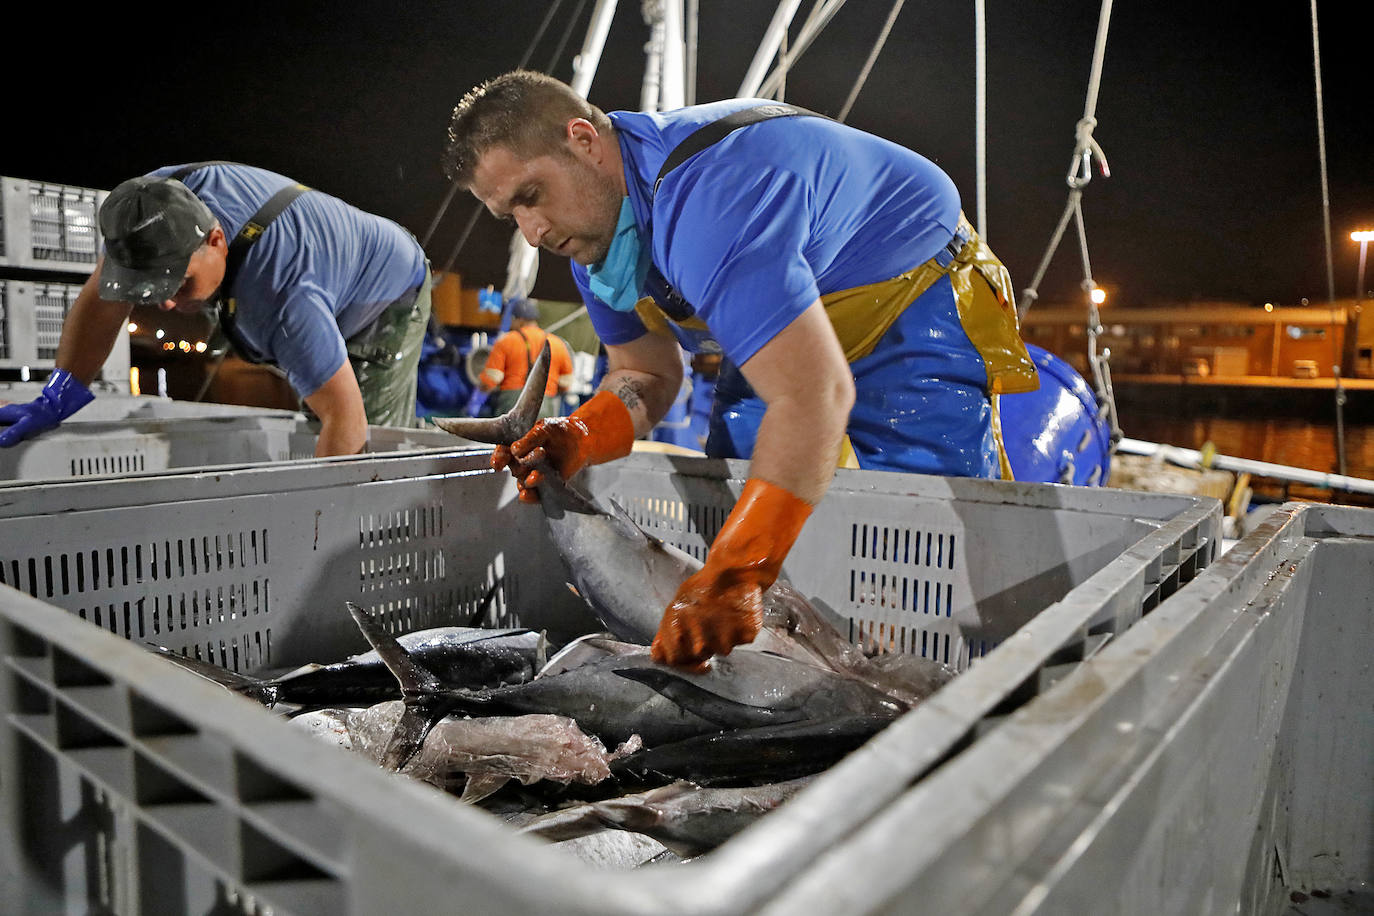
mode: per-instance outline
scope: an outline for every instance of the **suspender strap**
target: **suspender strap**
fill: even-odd
[[[255,363],[269,363],[272,361],[256,357],[236,327],[236,301],[230,295],[233,283],[249,248],[260,238],[272,221],[284,211],[292,202],[310,188],[300,184],[292,184],[281,189],[265,202],[245,223],[230,244],[228,250],[218,309],[220,324],[234,348],[244,360]]]
[[[802,116],[827,117],[818,113],[796,106],[780,103],[770,103],[737,111],[702,126],[689,135],[670,152],[655,180],[651,193],[651,202],[664,178],[672,171],[693,156],[722,140],[735,130],[762,121],[776,118]],[[656,266],[651,263],[645,289],[673,321],[682,321],[694,314],[694,309],[667,281]]]
[[[665,176],[692,156],[718,142],[739,128],[762,121],[780,117],[808,116],[826,117],[815,112],[796,106],[779,103],[772,103],[740,110],[698,128],[670,152],[655,180],[651,196],[656,195],[658,188]]]
[[[310,189],[306,185],[292,184],[278,191],[261,206],[245,223],[229,245],[218,305],[220,325],[233,347],[242,358],[252,363],[270,363],[271,361],[257,358],[237,329],[235,323],[236,302],[228,295],[247,251],[261,236],[274,219],[301,194]],[[180,180],[202,168],[217,165],[236,165],[221,159],[183,165],[168,177]]]

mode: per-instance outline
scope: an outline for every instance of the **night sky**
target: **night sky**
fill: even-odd
[[[330,3],[138,6],[137,18],[106,8],[76,18],[38,3],[5,15],[2,175],[106,189],[162,164],[226,158],[267,167],[395,220],[423,237],[448,187],[439,166],[449,110],[468,87],[519,64],[552,0],[366,3],[342,0]],[[1232,5],[1155,0],[1114,5],[1095,129],[1113,173],[1088,185],[1084,205],[1094,276],[1123,304],[1214,299],[1290,304],[1327,297],[1309,2],[1288,0],[1246,19]],[[988,7],[988,238],[1022,288],[1029,283],[1066,201],[1074,125],[1083,112],[1099,6],[1089,2],[989,0]],[[975,215],[974,5],[952,0],[908,0],[848,122],[913,148],[939,163],[957,181],[970,219]],[[1322,0],[1320,39],[1337,297],[1354,295],[1358,249],[1349,231],[1374,225],[1374,82],[1367,51],[1374,39],[1374,4]],[[891,6],[887,0],[850,0],[788,77],[786,100],[832,115],[838,112]],[[698,101],[729,97],[737,90],[775,5],[763,0],[701,0]],[[637,0],[621,0],[590,99],[605,109],[638,108],[646,30]],[[528,64],[566,80],[584,35],[592,1],[563,0]],[[509,230],[485,214],[454,264],[468,286],[503,282]],[[1041,287],[1041,301],[1077,299],[1081,269],[1076,238],[1068,235]],[[455,199],[427,247],[436,268],[445,266],[476,202],[465,193]],[[574,299],[565,261],[544,256],[535,296]],[[794,35],[813,2],[805,0],[793,26]]]

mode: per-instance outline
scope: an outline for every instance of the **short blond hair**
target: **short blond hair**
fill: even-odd
[[[563,82],[539,72],[516,70],[486,81],[469,91],[454,109],[448,130],[448,142],[442,162],[447,177],[465,187],[469,186],[478,160],[490,148],[501,146],[523,159],[565,153],[566,124],[575,117],[590,121],[599,132],[608,133],[612,127],[604,112],[581,97]]]

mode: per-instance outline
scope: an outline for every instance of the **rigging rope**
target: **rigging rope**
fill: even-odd
[[[515,69],[525,68],[553,18],[561,7],[563,0],[553,0]],[[458,188],[456,181],[451,183],[437,211],[420,241],[422,249],[427,247],[433,235],[456,195]],[[470,235],[481,212],[482,207],[478,206],[472,212],[453,249],[440,272],[449,273],[455,261]],[[585,0],[580,0],[554,52],[553,58],[545,72],[551,72],[562,53],[585,4]]]
[[[1324,116],[1318,29],[1317,0],[1310,0],[1318,140],[1328,296],[1328,301],[1335,309],[1335,296],[1330,206],[1325,139]],[[1340,475],[1345,477],[1346,469],[1343,412],[1346,396],[1341,380],[1340,355],[1336,354],[1333,370],[1336,422],[1336,451]],[[1347,322],[1347,333],[1353,333],[1353,327]],[[1335,333],[1331,336],[1333,351],[1335,346]]]
[[[891,31],[893,24],[903,5],[906,0],[895,0],[879,36],[847,97],[836,119],[841,122],[845,121],[853,106],[859,93],[864,85]]]
[[[793,48],[783,56],[779,64],[762,83],[756,95],[761,98],[769,98],[775,93],[787,70],[793,67],[796,62],[844,4],[846,0],[817,0],[795,41]]]
[[[1097,123],[1095,113],[1100,86],[1112,0],[1102,0],[1083,116],[1075,125],[1075,147],[1066,178],[1069,191],[1067,204],[1029,287],[1024,289],[1018,307],[1019,316],[1023,319],[1038,296],[1038,289],[1071,218],[1075,221],[1083,275],[1081,287],[1089,299],[1089,313],[1086,331],[1088,342],[1088,358],[1100,411],[1109,424],[1113,452],[1121,436],[1111,383],[1108,350],[1098,351],[1098,337],[1102,330],[1097,304],[1091,297],[1097,286],[1093,280],[1081,202],[1083,190],[1092,179],[1092,167],[1095,161],[1104,179],[1111,175],[1104,151],[1092,135]]]
[[[976,225],[979,235],[987,241],[986,196],[986,17],[985,0],[975,0],[975,159],[976,181]]]

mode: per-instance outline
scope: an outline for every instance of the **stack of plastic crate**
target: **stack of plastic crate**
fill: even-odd
[[[30,373],[42,373],[53,367],[62,325],[80,287],[97,263],[100,247],[97,213],[106,191],[0,176],[0,305],[0,369],[26,379]],[[128,392],[130,360],[127,333],[121,333],[99,376],[102,381]]]
[[[564,850],[523,836],[431,787],[395,777],[292,728],[272,713],[146,653],[149,641],[244,671],[336,659],[365,647],[344,602],[363,604],[399,632],[467,620],[494,589],[499,623],[543,629],[556,641],[599,627],[568,588],[539,511],[518,501],[509,475],[490,472],[486,449],[462,453],[356,458],[207,473],[5,487],[0,509],[0,894],[8,911],[363,913],[385,912],[752,913],[778,899],[929,782],[980,784],[990,773],[972,757],[1106,647],[1136,629],[1216,559],[1221,511],[1213,499],[856,471],[840,473],[789,557],[784,574],[847,632],[877,637],[887,648],[949,660],[960,677],[739,836],[689,866],[598,872]],[[586,488],[627,508],[646,530],[700,556],[744,484],[745,463],[638,454],[588,471]],[[844,874],[836,881],[859,889],[839,907],[817,894],[797,912],[857,912],[902,906]],[[906,819],[889,857],[926,855],[927,821]]]

